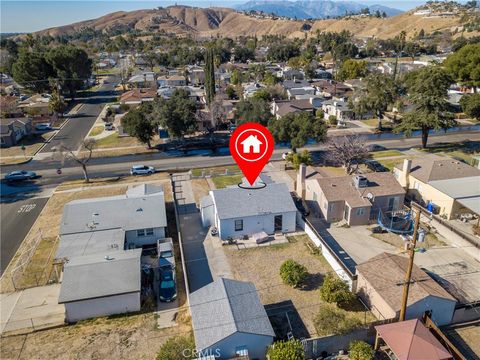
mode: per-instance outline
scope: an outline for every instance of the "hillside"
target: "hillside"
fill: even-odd
[[[48,35],[55,36],[72,34],[86,28],[91,28],[96,30],[121,33],[126,32],[131,29],[154,32],[163,31],[180,35],[194,34],[198,37],[222,36],[235,38],[241,35],[255,35],[260,36],[268,34],[284,35],[288,37],[304,37],[305,33],[301,29],[305,22],[279,19],[277,20],[246,15],[227,8],[195,8],[183,6],[172,6],[165,8],[112,13],[99,18],[36,32],[35,35]],[[372,17],[341,19],[319,20],[310,23],[311,29],[308,35],[314,35],[317,30],[338,32],[347,29],[359,37],[374,36],[380,38],[389,38],[397,35],[402,31],[406,32],[408,36],[412,36],[422,28],[428,33],[439,30],[452,30],[460,26],[460,17],[456,16],[444,17],[429,17],[415,16],[411,11],[392,17],[383,19]]]

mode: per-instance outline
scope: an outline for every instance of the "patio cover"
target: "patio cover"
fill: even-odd
[[[425,326],[422,322],[417,319],[375,326],[377,332],[393,352],[399,360],[437,360],[452,359],[452,356]]]

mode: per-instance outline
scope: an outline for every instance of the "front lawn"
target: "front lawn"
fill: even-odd
[[[96,126],[90,131],[89,136],[94,137],[92,136],[96,136],[100,134],[104,131],[104,126],[102,125],[98,126]]]
[[[231,185],[236,185],[242,182],[243,175],[226,175],[224,176],[218,176],[212,177],[212,180],[215,185],[216,189],[221,189]]]
[[[454,159],[462,161],[468,164],[473,164],[473,157],[479,155],[480,155],[480,141],[464,141],[466,142],[454,143],[439,143],[430,145],[425,149],[421,149],[419,150],[449,157]]]
[[[239,169],[237,165],[232,165],[228,166],[213,167],[207,168],[199,168],[191,169],[191,172],[192,176],[197,177],[202,176],[202,172],[205,176],[213,175],[212,176],[221,174],[225,174],[226,170],[229,173],[238,173]]]
[[[370,154],[371,158],[376,159],[388,157],[398,156],[402,156],[405,155],[401,152],[397,150],[381,150],[383,151],[370,152]]]

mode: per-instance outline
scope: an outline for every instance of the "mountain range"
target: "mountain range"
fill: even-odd
[[[385,12],[387,16],[394,16],[403,12],[397,9],[392,8],[381,5],[367,5],[355,2],[349,1],[317,0],[299,0],[295,1],[283,0],[252,0],[236,7],[237,10],[246,11],[260,11],[266,13],[300,19],[320,19],[336,17],[354,13],[358,13],[365,8],[369,8],[370,13],[374,13],[378,10],[381,13]]]

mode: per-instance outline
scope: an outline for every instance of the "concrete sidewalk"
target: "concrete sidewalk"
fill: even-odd
[[[0,294],[0,307],[1,311],[0,328],[0,333],[28,333],[36,330],[59,326],[64,324],[65,316],[65,310],[64,306],[58,303],[58,297],[60,290],[60,284],[55,284],[46,286],[36,287],[12,293]]]

